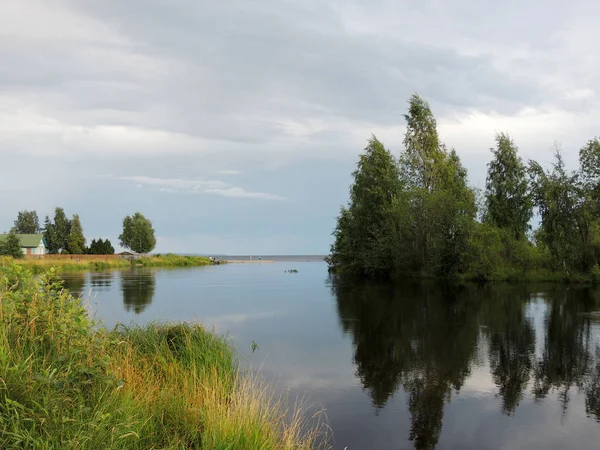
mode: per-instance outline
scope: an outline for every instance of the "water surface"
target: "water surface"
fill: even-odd
[[[293,261],[257,264],[236,264],[188,269],[146,269],[67,275],[67,286],[91,300],[93,311],[109,328],[118,322],[143,324],[152,321],[199,321],[229,335],[245,360],[254,367],[261,367],[266,376],[277,376],[281,385],[304,393],[310,403],[324,407],[335,438],[334,449],[561,449],[565,448],[596,449],[600,447],[600,322],[593,312],[600,309],[600,292],[587,288],[567,288],[557,285],[530,285],[456,288],[448,285],[411,282],[399,284],[349,283],[329,277],[324,262]],[[299,273],[286,273],[286,269],[298,269]],[[252,341],[260,346],[253,354]]]

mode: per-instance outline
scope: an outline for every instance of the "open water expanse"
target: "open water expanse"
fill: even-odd
[[[458,287],[432,283],[408,282],[398,284],[343,282],[328,275],[326,264],[318,258],[262,258],[278,259],[275,263],[234,264],[186,269],[141,269],[64,275],[67,286],[90,301],[93,312],[109,328],[119,322],[142,324],[154,321],[198,321],[230,337],[245,363],[261,369],[266,377],[276,376],[280,387],[301,393],[310,404],[324,408],[334,436],[334,449],[376,449],[600,449],[600,323],[600,292],[591,288],[556,285],[504,285]],[[260,347],[252,353],[253,341]],[[297,269],[299,273],[286,273],[288,269]]]

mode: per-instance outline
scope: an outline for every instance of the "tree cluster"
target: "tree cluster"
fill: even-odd
[[[111,243],[108,239],[104,240],[100,239],[93,239],[91,242],[89,247],[86,252],[87,254],[96,255],[103,255],[114,254],[115,250]]]
[[[53,219],[46,215],[43,230],[40,228],[37,212],[25,210],[19,212],[7,241],[0,244],[0,254],[17,255],[15,242],[19,244],[18,234],[34,234],[42,232],[44,237],[48,253],[53,254],[114,254],[115,250],[109,240],[93,239],[88,248],[86,244],[86,239],[83,233],[83,228],[79,216],[75,213],[70,220],[62,207],[56,207]],[[120,245],[138,253],[147,253],[152,251],[156,245],[155,233],[151,221],[137,211],[133,216],[127,216],[123,221],[123,232],[119,237]],[[18,245],[19,255],[21,255],[20,245]],[[7,246],[6,242],[10,243],[10,251]]]
[[[535,271],[542,273],[559,272],[570,276],[591,272],[600,275],[597,263],[600,259],[600,140],[591,140],[580,150],[580,168],[573,172],[568,171],[558,149],[550,171],[535,162],[524,163],[509,135],[501,133],[496,136],[496,147],[491,149],[493,157],[488,166],[486,188],[483,194],[468,185],[467,174],[456,151],[439,140],[436,121],[427,102],[415,94],[409,101],[403,150],[397,158],[374,136],[370,139],[353,175],[349,204],[341,209],[334,232],[334,241],[328,261],[332,270],[368,277],[388,277],[394,275],[429,275],[450,276],[458,274],[477,279],[520,278]],[[535,210],[539,213],[540,227],[532,233],[530,224]]]
[[[48,253],[53,254],[63,253],[72,254],[84,254],[86,249],[86,240],[83,234],[83,228],[80,220],[77,214],[73,215],[70,220],[66,215],[63,208],[56,207],[53,222],[47,215],[45,219],[44,230],[43,236],[46,242]]]
[[[17,235],[14,231],[12,231],[2,239],[0,239],[0,256],[9,256],[16,259],[23,257],[23,253],[21,249],[20,241]]]

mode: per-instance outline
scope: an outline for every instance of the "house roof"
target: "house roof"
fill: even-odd
[[[38,247],[40,243],[43,239],[43,234],[17,234],[20,241],[21,248],[33,248]],[[0,240],[5,240],[8,236],[8,234],[0,234]]]

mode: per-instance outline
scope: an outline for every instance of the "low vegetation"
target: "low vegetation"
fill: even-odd
[[[36,258],[15,259],[10,257],[4,257],[0,256],[0,267],[13,264],[17,264],[28,269],[34,273],[43,273],[52,268],[59,272],[88,271],[95,271],[113,269],[128,268],[133,266],[156,267],[192,267],[208,265],[213,263],[207,258],[198,256],[184,256],[172,254],[157,254],[128,259],[116,257],[90,256],[89,255],[81,256],[76,255]]]
[[[301,407],[288,412],[284,398],[274,397],[269,389],[254,376],[239,369],[234,351],[226,340],[197,325],[173,324],[155,324],[138,328],[121,327],[109,332],[91,322],[80,300],[71,296],[54,277],[53,270],[36,280],[26,268],[13,264],[0,269],[0,448],[23,449],[143,449],[298,450],[315,448],[322,429],[315,415],[306,422]]]
[[[334,233],[335,239],[328,262],[332,271],[373,278],[401,276],[422,277],[454,277],[479,280],[600,280],[600,138],[590,140],[579,151],[579,169],[568,171],[557,147],[550,170],[533,161],[523,162],[512,139],[505,133],[498,133],[488,168],[485,193],[469,186],[466,172],[456,151],[439,140],[436,121],[427,102],[415,94],[409,101],[403,150],[397,159],[374,135],[359,159],[350,191],[350,201],[340,212]],[[540,226],[533,231],[531,224],[536,211]]]
[[[147,267],[185,267],[200,266],[212,264],[212,262],[208,257],[198,256],[187,256],[172,254],[157,254],[155,255],[143,256],[139,258],[135,259],[135,264],[141,265]]]

